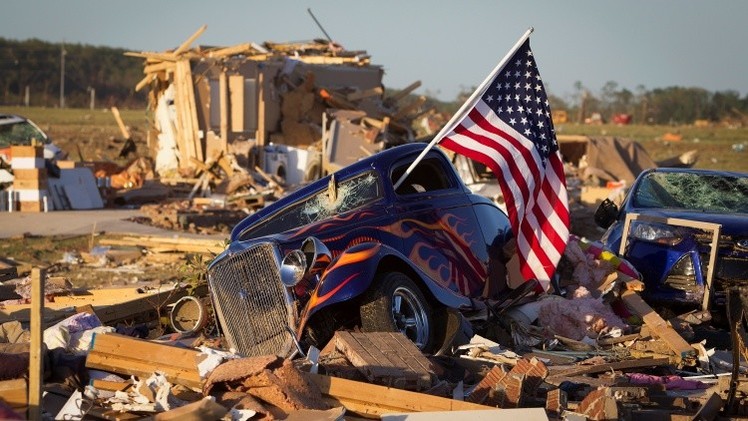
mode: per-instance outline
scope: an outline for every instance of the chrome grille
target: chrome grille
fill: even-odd
[[[286,357],[295,346],[288,326],[294,319],[289,302],[290,298],[280,279],[279,266],[274,247],[271,243],[261,243],[228,257],[211,268],[209,272],[209,283],[220,323],[229,345],[239,353],[246,356],[269,355],[273,354]]]

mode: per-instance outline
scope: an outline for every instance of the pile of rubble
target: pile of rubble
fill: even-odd
[[[707,342],[696,340],[695,330],[707,325],[709,313],[691,312],[666,321],[637,295],[643,286],[630,266],[596,244],[573,236],[559,267],[560,279],[550,292],[525,297],[497,310],[499,316],[477,326],[469,342],[425,355],[400,332],[337,331],[321,350],[300,344],[294,358],[283,359],[274,355],[241,356],[229,349],[212,316],[210,297],[203,281],[151,290],[75,291],[64,280],[40,275],[19,279],[7,270],[0,312],[0,394],[4,419],[23,419],[24,411],[41,409],[58,419],[121,419],[190,417],[197,419],[337,419],[359,417],[395,420],[478,415],[474,411],[533,419],[670,419],[674,416],[713,420],[722,409],[726,415],[745,412],[745,394],[738,382],[748,370],[739,360],[745,350],[737,324],[733,333],[734,353],[708,348]],[[46,278],[44,330],[37,333],[43,345],[35,355],[34,336],[33,289]],[[120,239],[117,244],[189,251],[189,242],[152,238]],[[42,362],[45,395],[38,408],[32,407],[34,371],[27,368],[36,357]],[[23,300],[7,301],[10,284]],[[76,305],[78,299],[92,305]]]

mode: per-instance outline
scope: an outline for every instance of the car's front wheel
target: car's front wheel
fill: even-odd
[[[374,281],[370,289],[365,295],[360,310],[362,330],[371,332],[380,331],[400,331],[418,346],[422,351],[428,351],[433,347],[435,323],[431,306],[417,285],[406,275],[400,272],[387,272],[379,275]]]

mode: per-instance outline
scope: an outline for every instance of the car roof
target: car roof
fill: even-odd
[[[716,175],[737,177],[739,178],[748,177],[748,173],[744,172],[721,170],[712,169],[694,168],[666,167],[660,167],[656,168],[651,168],[643,173],[659,172],[664,173],[687,173],[699,175]]]

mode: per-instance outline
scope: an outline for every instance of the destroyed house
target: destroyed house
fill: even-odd
[[[308,167],[314,162],[320,167],[324,129],[323,115],[326,111],[339,109],[356,111],[355,121],[369,146],[355,149],[355,159],[381,150],[384,138],[409,139],[412,113],[418,113],[425,98],[398,109],[398,102],[421,84],[417,83],[389,98],[384,98],[383,67],[371,64],[366,51],[346,51],[335,44],[320,40],[294,43],[248,43],[230,47],[189,47],[202,32],[203,27],[176,50],[162,53],[125,53],[145,59],[144,78],[135,89],[149,88],[149,107],[153,119],[147,142],[160,176],[193,176],[201,167],[218,161],[222,157],[231,156],[240,167],[252,169],[256,166],[293,184],[309,180]]]

